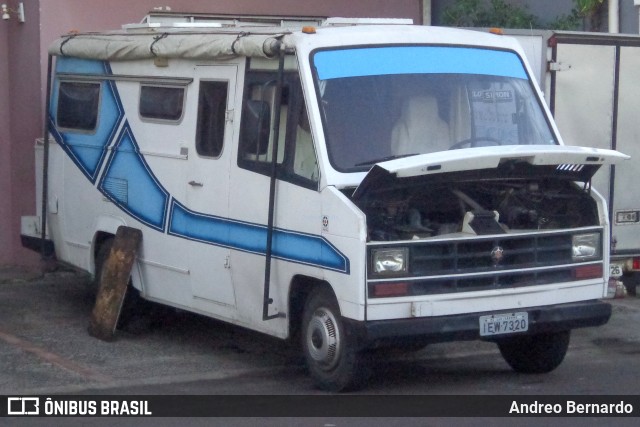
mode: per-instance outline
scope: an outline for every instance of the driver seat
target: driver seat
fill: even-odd
[[[408,99],[403,105],[400,118],[394,127],[391,134],[392,151],[393,155],[399,155],[419,153],[425,153],[448,150],[450,146],[450,136],[448,124],[440,118],[437,99],[432,96],[420,96]]]

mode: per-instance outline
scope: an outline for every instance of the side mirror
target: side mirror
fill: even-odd
[[[271,120],[270,107],[267,102],[258,100],[248,100],[245,104],[243,111],[241,135],[241,149],[244,154],[262,155],[266,154],[269,144],[270,128]]]

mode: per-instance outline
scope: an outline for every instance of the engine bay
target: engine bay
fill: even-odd
[[[355,202],[367,216],[368,241],[388,241],[422,239],[458,233],[465,233],[481,235],[507,233],[511,231],[548,230],[598,225],[598,209],[588,186],[581,187],[573,181],[548,178],[502,179],[450,182],[400,187],[396,186]]]

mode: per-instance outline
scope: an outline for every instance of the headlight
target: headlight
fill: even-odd
[[[372,263],[373,269],[376,274],[405,273],[408,271],[408,248],[388,248],[386,249],[373,249],[372,254]]]
[[[574,261],[580,261],[600,258],[601,254],[601,235],[598,233],[591,233],[587,234],[574,235],[572,239],[572,257]]]

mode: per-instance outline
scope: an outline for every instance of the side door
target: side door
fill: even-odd
[[[297,73],[285,72],[282,93],[277,100],[277,74],[266,71],[249,71],[246,76],[242,120],[237,152],[232,161],[229,203],[231,216],[237,220],[233,226],[232,239],[234,246],[231,256],[231,268],[238,301],[238,318],[245,323],[255,325],[262,331],[282,335],[287,326],[286,318],[280,314],[286,314],[288,285],[294,275],[320,277],[322,273],[309,253],[321,247],[321,203],[318,188],[319,174],[316,154]],[[270,284],[267,299],[271,301],[267,308],[267,316],[273,320],[264,322],[265,273],[272,162],[274,144],[277,140],[276,175],[273,226],[274,224]]]
[[[194,143],[189,148],[185,179],[186,193],[184,203],[173,201],[169,232],[192,241],[188,247],[189,269],[193,306],[202,311],[223,314],[222,310],[235,308],[236,300],[229,268],[229,212],[228,207],[231,146],[234,139],[234,122],[238,65],[196,66],[194,83],[198,85],[196,99],[187,100],[196,112]]]

